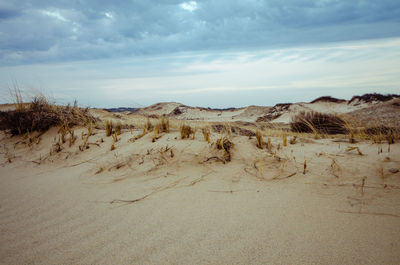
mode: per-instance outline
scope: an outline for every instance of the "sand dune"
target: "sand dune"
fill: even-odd
[[[383,101],[373,97],[376,94],[368,94],[352,100],[342,100],[338,102],[326,101],[317,101],[313,103],[308,103],[302,102],[298,103],[278,104],[272,107],[258,106],[250,106],[242,108],[233,108],[229,110],[218,110],[203,108],[186,106],[179,103],[160,103],[144,108],[138,109],[133,114],[138,115],[150,116],[159,115],[167,115],[174,118],[182,120],[195,120],[211,122],[233,122],[237,121],[248,122],[267,122],[279,124],[289,124],[294,116],[302,111],[307,112],[313,111],[323,113],[332,113],[340,115],[347,115],[365,123],[367,121],[371,125],[394,123],[396,127],[400,125],[397,116],[400,110],[400,97],[395,97]],[[372,95],[368,100],[363,100],[367,95]],[[373,111],[375,115],[371,117]]]
[[[139,125],[146,121],[146,116],[111,113],[99,110],[91,110],[99,117],[138,125],[133,130],[123,129],[112,151],[113,137],[107,137],[103,128],[93,128],[93,134],[88,139],[87,148],[81,149],[88,128],[75,126],[76,142],[69,146],[68,141],[55,151],[54,146],[59,138],[58,128],[54,128],[40,136],[40,142],[30,143],[25,136],[11,136],[1,131],[0,202],[0,264],[399,264],[400,214],[400,172],[400,144],[374,143],[366,139],[350,145],[345,135],[315,139],[313,135],[299,134],[294,144],[283,145],[282,137],[265,134],[264,140],[271,139],[271,150],[256,148],[256,138],[231,133],[229,139],[234,144],[231,150],[231,161],[224,161],[224,151],[216,149],[216,140],[227,134],[211,131],[210,144],[205,141],[199,128],[193,139],[180,139],[179,120],[171,119],[171,131],[158,134],[159,138],[153,142],[154,135],[152,131],[140,138],[134,138],[143,132]],[[238,116],[244,113],[258,113],[253,107],[228,112]],[[203,121],[191,121],[200,125]]]

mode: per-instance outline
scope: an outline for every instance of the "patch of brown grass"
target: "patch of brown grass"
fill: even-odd
[[[106,123],[105,128],[106,132],[106,136],[108,137],[112,135],[113,133],[113,125],[112,121],[107,120]]]
[[[43,132],[48,130],[49,128],[66,124],[70,127],[77,125],[81,125],[96,121],[96,119],[90,114],[88,109],[83,109],[76,107],[71,108],[70,106],[58,106],[49,102],[43,95],[35,96],[30,103],[23,103],[22,97],[20,91],[15,87],[15,93],[13,93],[15,100],[15,110],[0,112],[0,129],[9,131],[13,135],[24,134],[22,133],[37,131]]]
[[[194,134],[194,130],[190,126],[183,124],[180,128],[180,133],[181,139],[188,139],[191,137],[189,136]]]
[[[204,139],[207,143],[210,143],[210,128],[206,127],[208,128],[202,128],[202,131]]]
[[[216,144],[216,148],[219,150],[223,150],[224,152],[224,157],[223,155],[224,160],[228,162],[231,161],[231,150],[234,145],[232,141],[227,137],[226,136],[218,139],[217,138]]]
[[[257,142],[256,145],[259,149],[263,149],[264,144],[263,135],[261,132],[262,131],[257,130],[256,133],[256,138]]]
[[[347,134],[348,130],[346,127],[346,123],[343,119],[336,115],[332,114],[327,114],[315,112],[301,112],[293,118],[290,124],[291,130],[295,132],[309,133],[320,134]]]

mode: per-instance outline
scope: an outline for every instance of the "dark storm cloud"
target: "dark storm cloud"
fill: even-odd
[[[266,1],[256,0],[218,0],[180,1],[172,0],[156,1],[144,0],[122,1],[80,1],[76,0],[42,1],[0,1],[0,64],[15,64],[41,62],[110,58],[122,56],[164,54],[169,52],[264,48],[339,41],[394,37],[400,36],[400,0],[353,0],[291,0],[287,1],[275,0]]]

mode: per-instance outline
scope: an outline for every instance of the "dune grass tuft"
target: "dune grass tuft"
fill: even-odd
[[[231,150],[234,144],[233,143],[229,138],[230,137],[225,136],[218,139],[217,138],[216,144],[216,148],[219,150],[223,150],[224,152],[224,160],[228,162],[231,161]]]
[[[121,134],[122,126],[121,122],[118,122],[115,127],[115,132],[118,136],[119,135]]]
[[[108,137],[112,135],[113,131],[113,125],[112,121],[107,120],[106,123],[105,128],[106,132],[106,136]]]
[[[168,116],[164,116],[161,118],[160,125],[160,131],[163,132],[169,133],[170,131],[170,124]]]
[[[190,135],[194,134],[194,130],[190,126],[183,124],[180,128],[180,133],[181,139],[186,139],[190,138]]]
[[[256,145],[259,149],[263,149],[264,143],[263,139],[263,135],[262,135],[261,131],[257,130],[256,133],[256,138],[257,142]]]
[[[202,128],[202,131],[204,139],[207,143],[210,143],[210,128],[206,127],[208,128]]]
[[[68,106],[57,106],[48,102],[44,96],[35,96],[30,103],[22,103],[22,98],[19,92],[17,92],[16,109],[14,110],[0,112],[0,129],[9,131],[12,135],[16,135],[24,133],[28,131],[32,132],[37,131],[43,132],[48,130],[49,128],[66,124],[70,126],[87,124],[89,122],[96,122],[95,118],[90,114],[88,109],[72,108]]]
[[[290,124],[291,130],[295,132],[313,133],[317,136],[319,134],[347,134],[348,130],[346,127],[346,122],[340,117],[336,115],[332,114],[327,114],[315,112],[301,112],[293,118]]]

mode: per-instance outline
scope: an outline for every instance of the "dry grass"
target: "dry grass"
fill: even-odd
[[[263,136],[261,132],[262,131],[257,130],[256,133],[256,141],[257,141],[256,145],[259,149],[263,149],[264,143]]]
[[[70,136],[69,141],[69,146],[71,147],[75,142],[77,138],[74,133],[74,131],[70,129],[69,132]]]
[[[190,126],[183,124],[180,128],[180,133],[181,139],[189,139],[190,137],[190,135],[194,135],[195,132],[194,131]]]
[[[283,146],[286,147],[287,145],[287,135],[285,134],[283,134],[282,138],[283,142]]]
[[[130,142],[134,142],[139,139],[146,135],[147,133],[146,128],[143,128],[143,132],[129,139]]]
[[[208,127],[204,128],[202,128],[202,131],[204,139],[207,143],[210,143],[210,128]]]
[[[76,106],[72,107],[68,106],[58,106],[53,103],[50,103],[45,96],[40,94],[33,97],[29,103],[24,103],[23,98],[16,82],[14,84],[13,90],[10,90],[11,95],[14,99],[15,110],[4,111],[0,111],[0,129],[8,131],[13,135],[21,135],[28,132],[31,133],[35,131],[44,132],[48,130],[49,128],[66,124],[71,127],[75,125],[81,125],[96,121],[96,119],[90,114],[88,109],[81,109]]]
[[[291,130],[295,132],[313,133],[317,136],[319,134],[347,134],[348,130],[346,127],[346,122],[340,117],[333,114],[326,114],[315,112],[302,112],[295,116],[290,124]]]
[[[164,116],[161,118],[160,125],[160,131],[163,132],[169,133],[170,131],[170,124],[168,116]]]
[[[84,150],[89,148],[88,140],[89,140],[90,135],[88,134],[84,139],[82,145],[79,146],[79,150],[81,151],[85,151]]]
[[[108,137],[112,135],[113,131],[113,125],[112,121],[107,120],[106,123],[105,128],[106,132],[106,136]]]
[[[219,150],[223,150],[224,152],[223,160],[227,162],[231,161],[231,150],[233,146],[234,145],[232,141],[230,141],[229,137],[225,136],[218,139],[217,138],[216,144],[216,148]]]
[[[118,142],[119,138],[118,140],[118,136],[116,132],[115,131],[112,135],[114,144],[115,143]]]
[[[121,134],[122,126],[121,122],[118,122],[115,127],[115,132],[118,136],[119,135]]]
[[[160,129],[160,125],[157,125],[153,127],[154,136],[152,138],[152,142],[155,142],[157,140],[162,136],[159,135]]]
[[[150,131],[153,126],[149,118],[148,117],[145,125],[145,127],[146,131]]]
[[[332,158],[331,159],[331,164],[330,166],[332,174],[337,178],[339,178],[342,171],[342,170],[336,159]]]
[[[348,152],[355,150],[357,151],[358,155],[363,155],[363,153],[361,152],[359,147],[355,146],[350,146],[345,150]]]

